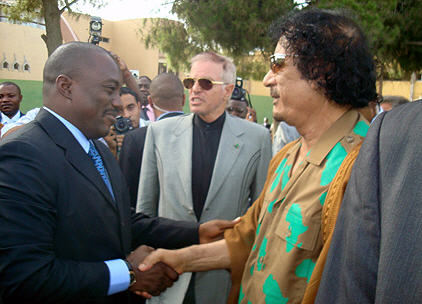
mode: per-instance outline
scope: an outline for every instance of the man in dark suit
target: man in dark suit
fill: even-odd
[[[104,136],[115,121],[116,110],[120,105],[119,90],[122,83],[122,76],[118,66],[108,52],[97,46],[87,43],[73,42],[61,46],[47,59],[43,75],[43,95],[44,105],[34,121],[26,125],[3,141],[0,147],[0,296],[5,303],[129,303],[130,297],[126,290],[141,291],[154,295],[169,287],[178,274],[163,264],[145,276],[135,268],[150,250],[144,246],[134,249],[141,244],[157,247],[179,247],[192,243],[209,241],[218,235],[225,223],[199,225],[183,222],[178,222],[131,213],[126,185],[117,163],[107,148],[95,139]]]
[[[183,108],[185,101],[185,97],[183,84],[176,75],[169,73],[162,73],[155,77],[150,84],[150,94],[148,98],[153,107],[154,114],[157,121],[167,118],[177,116],[183,114]],[[125,135],[120,153],[119,162],[121,168],[129,187],[130,199],[132,208],[136,208],[137,197],[140,173],[143,153],[147,129],[147,127],[142,127],[134,130]]]
[[[399,107],[389,112],[380,114],[373,122],[354,165],[341,207],[320,285],[316,303],[422,303],[422,261],[421,257],[422,247],[422,163],[420,159],[422,148],[422,99]]]

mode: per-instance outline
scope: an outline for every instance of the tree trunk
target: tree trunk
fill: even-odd
[[[58,0],[42,0],[43,6],[43,14],[45,22],[46,31],[46,35],[43,35],[42,38],[46,44],[48,52],[48,56],[50,56],[56,48],[62,44],[62,37],[60,23],[60,19],[61,13],[58,7]]]
[[[416,74],[414,71],[411,75],[410,82],[410,95],[409,100],[412,101],[413,101],[414,89],[415,84],[416,80]]]
[[[383,84],[384,68],[384,64],[381,64],[380,69],[379,86],[379,96],[382,97],[383,93]]]

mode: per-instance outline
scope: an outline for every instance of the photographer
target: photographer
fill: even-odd
[[[104,139],[114,156],[118,158],[120,150],[122,146],[124,135],[129,131],[135,128],[139,127],[140,116],[141,110],[141,104],[136,93],[127,87],[122,87],[120,90],[120,95],[122,107],[116,122],[110,129],[109,133]]]
[[[232,94],[230,99],[227,104],[226,111],[231,115],[253,122],[257,122],[256,115],[256,111],[252,107],[252,106],[248,92],[243,88],[243,81],[241,77],[237,77],[235,87]]]

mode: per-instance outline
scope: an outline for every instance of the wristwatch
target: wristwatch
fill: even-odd
[[[135,273],[131,264],[131,263],[126,260],[124,260],[127,266],[129,271],[130,281],[129,288],[133,286],[136,282],[136,278]]]

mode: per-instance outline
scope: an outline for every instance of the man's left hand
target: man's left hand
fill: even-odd
[[[240,222],[240,217],[232,221],[222,220],[212,220],[204,223],[200,225],[199,230],[199,240],[200,244],[210,243],[222,239],[224,236],[224,231],[235,226],[236,224]]]

